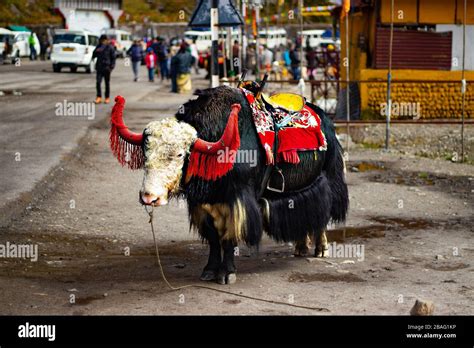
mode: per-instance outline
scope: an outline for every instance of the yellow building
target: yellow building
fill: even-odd
[[[467,0],[466,23],[466,43],[463,42],[464,0],[394,0],[394,28],[392,56],[392,100],[395,105],[406,103],[419,103],[421,118],[459,118],[461,114],[461,90],[463,46],[465,45],[465,77],[468,82],[465,103],[466,117],[474,117],[474,0]],[[358,85],[360,94],[360,111],[363,118],[383,118],[382,110],[387,99],[387,86],[386,82],[388,73],[391,11],[391,0],[352,0],[349,16],[350,80],[361,81]],[[345,17],[340,21],[341,41],[341,54],[343,63],[346,51],[345,40]],[[341,65],[341,79],[346,80],[346,68]],[[411,115],[399,115],[395,113],[392,118],[407,118]],[[396,83],[397,79],[408,81],[403,83]]]

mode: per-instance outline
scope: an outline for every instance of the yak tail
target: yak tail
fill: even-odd
[[[333,158],[327,169],[327,176],[329,180],[329,185],[331,189],[332,198],[331,215],[331,220],[337,223],[344,222],[348,213],[349,203],[348,188],[345,179],[345,166],[342,147],[336,137],[335,148]]]

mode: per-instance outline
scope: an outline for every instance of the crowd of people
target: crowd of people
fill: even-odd
[[[210,49],[205,52],[199,53],[195,42],[189,43],[185,40],[171,45],[163,37],[157,37],[151,40],[135,40],[127,52],[131,65],[134,82],[139,81],[141,66],[145,66],[147,70],[148,82],[154,82],[156,77],[164,81],[171,80],[171,93],[185,93],[192,91],[192,83],[191,74],[193,67],[197,73],[200,67],[207,70],[206,78],[210,78],[211,56]],[[302,77],[312,80],[316,78],[318,70],[326,79],[339,79],[338,67],[339,61],[338,53],[333,45],[329,45],[316,49],[307,44],[303,52],[305,57],[301,57],[301,47],[297,39],[295,43],[290,41],[286,48],[282,45],[272,49],[265,45],[260,45],[257,56],[256,51],[256,44],[251,44],[247,47],[246,62],[246,68],[261,77],[267,72],[274,80],[289,79],[298,80]],[[113,45],[109,43],[106,36],[102,34],[99,44],[94,52],[94,57],[98,59],[96,63],[97,77],[97,94],[96,103],[100,103],[102,99],[101,88],[101,81],[105,80],[105,102],[109,103],[110,85],[110,73],[115,65],[115,58]],[[238,75],[240,71],[240,64],[233,64],[235,58],[240,57],[241,46],[236,40],[227,54],[222,40],[218,45],[218,53],[219,73],[220,77]],[[302,69],[301,59],[304,59],[304,73]]]
[[[148,82],[155,82],[155,76],[159,76],[162,81],[167,80],[171,80],[171,91],[175,93],[182,93],[191,91],[192,87],[191,80],[191,70],[193,66],[197,69],[196,63],[198,59],[198,52],[195,43],[189,44],[183,40],[177,49],[175,46],[168,45],[165,38],[157,37],[147,43],[142,40],[134,40],[133,44],[126,53],[131,58],[133,75],[135,82],[139,80],[139,76],[140,66],[146,66],[148,73]]]
[[[203,52],[198,52],[196,42],[185,40],[170,42],[159,36],[152,39],[136,39],[127,51],[127,55],[130,62],[134,82],[140,81],[140,68],[144,66],[147,70],[148,82],[155,82],[155,78],[164,81],[171,81],[171,93],[185,93],[192,91],[192,84],[191,73],[193,69],[197,74],[200,68],[207,71],[206,78],[211,79],[211,55],[210,48]],[[339,54],[333,45],[315,48],[306,43],[305,47],[301,51],[301,41],[297,39],[293,41],[288,41],[286,46],[282,45],[274,47],[270,47],[265,44],[259,45],[257,50],[255,41],[246,47],[244,67],[260,78],[265,74],[269,74],[272,80],[298,80],[302,77],[312,80],[317,78],[318,71],[327,79],[339,79]],[[96,60],[96,103],[102,103],[101,83],[105,81],[105,103],[110,102],[110,79],[111,73],[115,66],[116,50],[113,39],[109,41],[107,35],[101,35],[98,45],[94,51],[93,56]],[[232,78],[240,73],[241,67],[240,60],[242,56],[240,41],[235,40],[227,50],[224,40],[220,40],[218,46],[218,56],[219,76]],[[52,50],[47,34],[43,34],[39,40],[40,48],[39,57],[43,60],[48,59],[48,53]],[[28,39],[31,61],[38,58],[36,35],[32,32]],[[11,51],[11,43],[6,40],[3,55],[8,55]],[[303,58],[304,65],[300,64]]]

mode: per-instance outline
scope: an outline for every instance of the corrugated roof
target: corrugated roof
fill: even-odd
[[[440,33],[423,31],[395,29],[393,38],[392,59],[392,69],[415,69],[438,70],[451,70],[452,62],[452,32]],[[388,69],[389,56],[390,28],[377,27],[374,57],[374,67],[377,69]]]

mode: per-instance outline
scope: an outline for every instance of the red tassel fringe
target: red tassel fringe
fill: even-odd
[[[237,130],[232,138],[231,142],[228,146],[224,147],[222,151],[225,155],[221,155],[220,151],[215,154],[209,154],[194,150],[190,154],[187,172],[187,177],[197,176],[206,180],[215,180],[227,174],[233,167],[235,160],[237,151],[240,146],[240,136],[237,128]],[[238,123],[238,119],[234,117],[234,122]]]
[[[294,164],[298,164],[300,161],[299,154],[298,156],[297,150],[288,150],[290,151],[286,151],[279,153],[279,162],[284,162]]]
[[[112,115],[111,122],[111,127],[109,141],[110,139],[110,147],[114,155],[122,166],[126,166],[132,170],[136,170],[142,168],[144,164],[144,155],[141,146],[128,143],[123,139],[121,138],[115,125],[113,119],[114,115]]]

